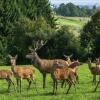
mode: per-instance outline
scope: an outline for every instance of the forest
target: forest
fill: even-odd
[[[50,59],[57,58],[64,58],[63,56],[64,54],[68,55],[73,54],[73,57],[81,60],[84,61],[89,57],[95,58],[100,56],[100,45],[99,47],[100,41],[100,11],[93,11],[97,8],[94,7],[90,15],[81,15],[84,16],[89,16],[93,14],[89,21],[85,24],[81,30],[79,30],[80,34],[80,35],[76,37],[74,33],[71,31],[71,27],[69,27],[65,25],[61,26],[58,29],[56,21],[58,20],[55,16],[54,10],[53,9],[50,5],[49,1],[47,0],[20,0],[1,0],[0,3],[0,65],[9,64],[8,58],[8,54],[9,54],[13,55],[18,54],[19,59],[18,60],[18,64],[27,64],[30,62],[26,60],[25,55],[28,53],[29,49],[28,51],[29,46],[34,47],[34,43],[37,41],[47,41],[46,45],[39,50],[37,51],[41,58],[46,58]],[[79,10],[81,14],[82,13],[84,12],[83,10]],[[77,7],[77,8],[82,9],[84,8],[81,8]],[[71,7],[75,10],[73,6]],[[69,4],[67,5],[71,5],[73,4]],[[85,8],[88,10],[90,9]]]

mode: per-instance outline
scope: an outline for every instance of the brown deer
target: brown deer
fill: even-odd
[[[57,92],[58,80],[63,80],[69,84],[69,86],[67,92],[68,93],[72,85],[76,86],[75,85],[76,78],[74,73],[71,69],[70,71],[70,68],[62,66],[59,66],[58,65],[54,66],[54,68],[52,70],[51,76],[53,80],[53,94],[56,94]],[[56,62],[57,62],[57,61],[56,60]]]
[[[22,93],[21,92],[21,79],[26,79],[27,80],[29,84],[27,88],[27,90],[29,90],[32,82],[33,80],[34,82],[35,83],[35,70],[33,68],[29,67],[24,67],[16,66],[16,63],[17,55],[14,57],[13,58],[10,54],[9,56],[11,65],[11,69],[16,79],[17,83],[17,88],[18,92]],[[35,88],[36,88],[36,84],[35,84]]]
[[[77,60],[78,61],[74,61],[67,67],[71,69],[69,70],[73,70],[72,71],[76,77],[76,80],[79,84],[78,72],[77,74],[78,68],[78,67],[80,64],[81,63]],[[62,83],[62,88],[64,84],[64,80]],[[66,85],[66,84],[65,83],[65,85]]]
[[[90,59],[88,59],[88,66],[90,71],[93,76],[93,83],[96,84],[96,76],[99,75],[100,75],[100,68],[92,65],[92,63]]]
[[[12,83],[13,87],[14,85],[14,90],[15,88],[15,86],[13,80],[12,82],[13,72],[12,71],[6,70],[0,70],[0,78],[1,80],[5,79],[8,83],[8,92]]]
[[[26,58],[31,59],[33,65],[42,73],[43,77],[43,88],[45,88],[45,84],[46,76],[47,73],[51,73],[52,68],[54,64],[54,61],[57,60],[60,64],[64,66],[68,66],[65,60],[59,59],[52,59],[54,60],[48,59],[41,59],[38,55],[36,51],[46,44],[46,42],[42,41],[37,41],[34,46],[34,49],[30,48],[28,49],[32,52],[28,54],[27,53]]]
[[[72,63],[71,58],[73,55],[67,56],[68,55],[64,55],[64,56],[66,60],[66,64],[67,62],[68,66]]]

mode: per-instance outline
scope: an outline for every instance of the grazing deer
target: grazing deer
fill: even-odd
[[[99,75],[100,75],[100,68],[92,65],[91,61],[92,60],[88,59],[88,66],[90,71],[93,76],[93,83],[96,84],[96,76]]]
[[[51,73],[52,68],[54,64],[54,61],[57,60],[60,64],[64,66],[68,66],[65,60],[59,59],[49,60],[51,59],[41,59],[38,55],[36,51],[46,44],[46,42],[42,41],[38,42],[40,41],[37,41],[34,46],[34,49],[30,48],[28,49],[32,52],[28,54],[27,53],[26,58],[31,59],[33,65],[42,73],[43,77],[43,88],[45,88],[45,84],[46,76],[47,73]]]
[[[54,67],[52,70],[51,76],[53,80],[53,94],[56,94],[57,92],[58,80],[63,80],[69,84],[69,89],[68,87],[67,93],[68,93],[72,85],[76,86],[75,85],[76,78],[75,75],[71,69],[70,71],[70,68],[62,66],[59,66],[57,65],[55,66]]]
[[[12,83],[13,87],[14,85],[14,89],[15,89],[14,82],[12,80],[13,72],[8,70],[0,70],[0,79],[3,79],[1,80],[5,79],[8,83],[8,92]]]
[[[29,67],[24,67],[16,66],[16,63],[17,55],[14,57],[13,58],[10,54],[9,56],[11,65],[11,69],[16,79],[17,83],[17,89],[21,94],[21,79],[26,79],[27,80],[29,84],[27,90],[29,90],[31,85],[32,81],[35,81],[35,70],[33,68]],[[36,84],[35,83],[35,85],[36,85]],[[20,86],[19,87],[19,85],[20,85]],[[36,89],[36,86],[35,87]]]

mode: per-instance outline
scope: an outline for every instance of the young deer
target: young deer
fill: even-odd
[[[93,83],[97,84],[96,83],[96,76],[99,75],[100,75],[100,68],[98,67],[93,66],[90,59],[88,59],[88,63],[89,71],[90,69],[92,76],[93,74]]]
[[[41,41],[39,42],[40,41],[36,42],[36,44],[34,46],[35,49],[30,48],[28,49],[32,52],[28,54],[27,53],[26,58],[31,59],[33,65],[42,73],[43,77],[43,88],[45,88],[45,83],[46,75],[47,73],[51,73],[52,68],[54,64],[54,61],[56,60],[61,64],[65,66],[68,66],[65,60],[60,59],[48,60],[50,59],[41,59],[38,55],[36,51],[46,44],[46,42]]]
[[[72,85],[76,86],[75,85],[76,78],[75,75],[72,70],[69,69],[71,68],[60,66],[60,67],[56,65],[55,67],[54,65],[54,68],[52,70],[51,76],[53,80],[53,94],[56,94],[57,92],[58,80],[63,80],[69,84],[69,89],[68,87],[67,93],[68,93]]]
[[[64,55],[64,56],[66,60],[66,64],[67,62],[68,66],[72,63],[71,58],[73,55],[67,56],[68,55]]]
[[[12,78],[13,74],[12,71],[6,70],[0,70],[0,79],[3,79],[1,80],[5,79],[8,83],[8,92],[12,83],[13,87],[14,85],[14,90],[15,88],[13,80],[12,82]]]
[[[27,80],[29,84],[27,90],[29,90],[31,85],[32,81],[35,81],[35,70],[33,68],[29,67],[24,67],[16,66],[16,63],[17,55],[14,57],[13,58],[10,54],[9,56],[11,65],[11,69],[16,79],[17,83],[17,89],[21,94],[21,79],[26,79]],[[36,85],[35,83],[35,87],[36,89]],[[20,86],[19,87],[19,85],[20,85]]]
[[[76,76],[76,80],[79,84],[78,72],[77,74],[78,67],[76,67],[80,65],[80,64],[78,60],[73,62],[68,66],[69,69],[70,67],[70,69],[74,74]],[[63,88],[64,81],[62,82],[62,86]]]

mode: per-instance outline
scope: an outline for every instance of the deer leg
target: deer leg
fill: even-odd
[[[46,87],[45,82],[46,78],[46,74],[43,74],[43,88],[45,88]]]
[[[63,80],[61,86],[62,89],[64,84],[64,82],[66,86],[65,80]]]
[[[14,87],[14,90],[16,90],[14,82],[13,82],[11,78],[10,81]]]
[[[19,92],[19,79],[16,79],[17,83],[17,92]]]
[[[68,94],[69,91],[72,85],[73,84],[69,84],[69,86],[66,94]]]
[[[55,80],[53,80],[53,94],[55,94]]]
[[[8,91],[9,91],[11,84],[10,80],[8,79],[5,80],[8,82]]]
[[[32,82],[30,79],[27,79],[27,80],[29,84],[27,88],[27,92],[29,90]]]
[[[94,75],[93,78],[93,82],[96,86],[96,75]]]
[[[21,78],[20,80],[20,94],[21,92]]]
[[[56,79],[56,90],[55,95],[57,93],[57,89],[58,83]]]
[[[100,82],[99,80],[95,88],[94,93],[96,91],[98,86]]]

